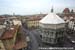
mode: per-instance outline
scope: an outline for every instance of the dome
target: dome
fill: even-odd
[[[65,23],[65,21],[57,15],[54,13],[49,13],[49,14],[44,17],[44,18],[39,21],[40,23],[47,24],[58,24]]]

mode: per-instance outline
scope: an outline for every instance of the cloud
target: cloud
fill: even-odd
[[[66,7],[73,8],[71,7],[75,8],[74,3],[75,5],[75,0],[0,0],[0,14],[4,12],[5,13],[10,13],[14,12],[18,14],[26,14],[31,13],[29,14],[33,13],[44,12],[42,13],[49,12],[50,12],[50,10],[53,4],[53,6],[55,11],[58,12],[61,10],[61,11]]]

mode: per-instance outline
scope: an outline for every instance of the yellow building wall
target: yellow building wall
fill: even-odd
[[[17,38],[15,37],[11,38],[13,39],[10,39],[2,40],[4,45],[6,49],[7,50],[12,50],[15,43],[15,42],[14,38]]]
[[[0,50],[5,50],[5,48],[2,41],[0,39]]]
[[[39,26],[39,20],[35,20],[37,21],[27,21],[27,24],[28,28],[35,27],[35,28]]]

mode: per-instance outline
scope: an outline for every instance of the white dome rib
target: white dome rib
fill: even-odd
[[[53,13],[49,13],[49,14],[39,21],[40,23],[47,24],[56,24],[65,23],[65,21],[57,15]]]

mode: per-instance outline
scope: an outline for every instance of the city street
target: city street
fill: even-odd
[[[33,34],[37,40],[39,46],[43,45],[42,44],[42,40],[41,39],[39,30],[35,29],[36,30],[32,30],[29,32],[33,33]]]
[[[28,30],[23,27],[22,26],[23,33],[24,33],[28,36],[30,37],[30,43],[28,45],[28,50],[38,50],[38,48],[39,44],[37,40],[39,38],[36,38],[34,32],[32,32]]]

